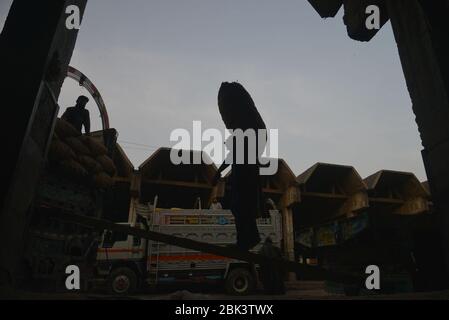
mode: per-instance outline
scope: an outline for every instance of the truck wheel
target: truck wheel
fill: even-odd
[[[255,284],[255,280],[253,275],[247,269],[241,268],[238,268],[231,270],[226,279],[225,288],[227,293],[233,295],[247,295],[253,291]]]
[[[134,293],[137,287],[137,276],[135,272],[131,269],[126,267],[120,267],[113,270],[110,275],[109,280],[109,289],[112,294],[126,295]]]

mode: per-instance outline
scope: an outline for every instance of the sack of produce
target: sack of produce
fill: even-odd
[[[83,142],[87,145],[92,155],[95,157],[107,154],[108,150],[105,145],[97,141],[91,137],[87,136],[82,136],[82,138]]]
[[[111,176],[114,176],[116,172],[116,168],[112,160],[112,159],[105,155],[100,156],[96,157],[97,162],[101,165],[104,171]]]
[[[99,188],[106,189],[112,187],[114,184],[114,180],[109,175],[104,172],[100,172],[95,175],[93,179],[94,185]]]
[[[85,155],[79,155],[78,158],[79,163],[92,175],[96,174],[102,171],[103,171],[103,169],[99,162],[96,161],[96,160],[89,156]]]
[[[65,175],[72,178],[81,179],[86,177],[88,173],[86,169],[79,163],[76,161],[72,159],[68,159],[60,162],[58,166],[61,172]]]
[[[66,121],[62,119],[58,118],[56,121],[55,127],[55,131],[59,137],[61,139],[69,137],[76,137],[81,136],[81,132],[80,132],[74,128],[71,124]]]
[[[83,142],[80,138],[76,137],[68,137],[70,138],[65,138],[64,140],[72,149],[76,154],[81,155],[90,155],[91,153],[89,148]]]
[[[76,156],[73,150],[66,144],[60,140],[58,139],[53,139],[50,145],[48,155],[49,160],[54,161],[59,161],[71,159],[74,159]]]

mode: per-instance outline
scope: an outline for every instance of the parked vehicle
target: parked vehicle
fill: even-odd
[[[222,282],[228,294],[241,295],[249,294],[255,287],[257,283],[257,267],[246,262],[182,248],[162,243],[106,231],[103,235],[97,254],[97,273],[99,277],[106,281],[110,292],[117,294],[127,294],[131,293],[144,284],[152,286],[165,283],[203,282]],[[236,233],[233,216],[230,210],[192,209],[155,209],[145,205],[136,205],[133,221],[126,223],[131,226],[168,234],[189,239],[225,246],[236,243]],[[270,218],[258,219],[258,226],[262,242],[268,235],[272,238],[275,245],[279,246],[281,239],[281,216],[277,210],[270,210]],[[261,245],[257,245],[252,251],[257,251]]]

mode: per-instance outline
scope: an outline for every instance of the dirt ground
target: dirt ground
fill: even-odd
[[[325,288],[325,283],[322,281],[297,281],[286,283],[287,291],[285,295],[266,295],[259,289],[254,294],[246,296],[233,296],[225,294],[219,287],[205,289],[197,286],[188,286],[181,290],[168,287],[158,289],[158,291],[153,293],[142,293],[126,297],[130,299],[145,300],[260,300],[352,300],[350,299],[359,300],[449,300],[449,291],[430,292],[422,293],[408,293],[381,295],[377,294],[373,295],[347,296],[342,293],[330,293]],[[113,297],[107,295],[89,294],[85,298],[92,299],[113,299]]]
[[[2,299],[37,300],[54,300],[52,299],[72,300],[173,300],[278,300],[367,300],[449,300],[449,290],[445,291],[418,293],[407,293],[383,295],[378,294],[374,295],[348,296],[343,294],[331,293],[325,290],[325,284],[321,281],[296,281],[286,283],[287,291],[285,295],[266,295],[259,289],[254,294],[246,296],[233,296],[225,294],[219,286],[205,288],[195,285],[185,286],[184,289],[167,287],[158,288],[156,292],[142,292],[129,296],[121,297],[109,295],[101,292],[83,293],[66,293],[52,294],[48,293],[44,294],[40,293],[14,291],[8,292],[2,292]]]

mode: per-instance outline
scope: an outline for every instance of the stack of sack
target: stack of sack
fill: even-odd
[[[96,141],[91,137],[83,135],[79,132],[69,123],[61,119],[57,119],[55,130],[49,150],[48,157],[50,167],[66,177],[82,182],[87,182],[99,188],[105,189],[110,187],[114,184],[113,177],[116,173],[116,168],[112,160],[107,154],[108,150],[103,144]]]

